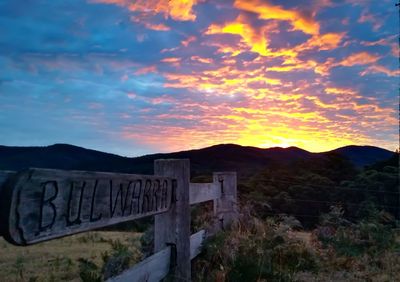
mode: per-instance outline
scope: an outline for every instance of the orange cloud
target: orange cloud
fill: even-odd
[[[142,24],[148,29],[160,31],[169,31],[170,29],[169,27],[164,24],[156,24],[151,22],[151,20],[146,17],[133,16],[129,19],[134,22],[137,23]]]
[[[91,2],[100,3],[111,4],[115,4],[126,7],[131,11],[142,13],[147,15],[151,15],[162,14],[166,18],[171,18],[177,21],[193,21],[197,18],[193,11],[193,7],[197,4],[198,0],[138,0],[134,1],[126,0],[91,0]]]
[[[236,46],[232,46],[232,44],[225,43],[219,42],[211,42],[207,43],[208,46],[212,46],[217,47],[217,52],[220,53],[226,54],[230,54],[230,56],[234,57],[236,56],[247,49],[249,47],[242,43],[237,44]]]
[[[320,29],[319,23],[315,21],[312,17],[304,15],[304,14],[298,11],[285,9],[280,6],[276,6],[268,3],[257,0],[237,0],[233,3],[235,7],[241,10],[258,14],[259,19],[267,20],[272,19],[276,20],[289,21],[293,27],[294,30],[299,30],[305,33],[310,34],[318,34]]]
[[[282,64],[278,66],[269,67],[266,69],[270,71],[283,72],[289,72],[295,70],[313,69],[317,66],[317,62],[313,61],[314,60],[303,61],[294,57],[292,58],[286,58]]]
[[[357,94],[357,92],[351,89],[345,88],[329,87],[324,89],[327,94],[340,94],[353,95]]]
[[[209,26],[205,34],[222,34],[220,33],[239,35],[242,39],[245,44],[250,47],[250,50],[259,54],[265,56],[269,55],[270,53],[267,48],[268,42],[265,36],[264,37],[265,28],[262,28],[258,31],[253,28],[246,20],[242,15],[239,15],[235,21],[227,23],[224,25],[219,25],[213,24]]]
[[[304,43],[295,47],[294,49],[298,52],[316,48],[319,50],[332,50],[337,48],[341,42],[345,35],[345,33],[325,33],[327,34],[319,35],[320,34],[314,35],[308,40]]]
[[[180,21],[193,21],[196,19],[196,15],[194,14],[192,9],[195,4],[196,6],[197,0],[139,0],[133,1],[128,5],[129,10],[133,11],[158,14],[163,14],[165,18],[169,17],[175,20]]]
[[[168,103],[176,103],[176,100],[171,97],[167,95],[163,95],[161,96],[156,98],[152,98],[151,101],[151,103],[155,105],[159,104]]]
[[[181,40],[181,44],[185,47],[188,47],[190,43],[195,41],[196,39],[196,37],[194,36],[189,36],[189,37],[182,41]]]
[[[374,63],[378,61],[380,58],[379,56],[365,52],[360,52],[351,55],[339,62],[338,65],[347,66],[361,65]]]
[[[383,66],[379,65],[372,65],[368,67],[367,68],[359,74],[362,76],[363,76],[370,73],[383,73],[389,76],[393,77],[398,76],[400,75],[400,71],[399,69],[395,70],[391,70]]]
[[[143,67],[139,69],[134,73],[137,75],[144,75],[144,74],[157,72],[157,68],[154,64],[153,66]]]
[[[147,130],[140,132],[140,126],[127,127],[124,132],[123,138],[160,146],[159,136],[163,136],[163,150],[177,150],[197,148],[223,142],[265,147],[276,146],[297,146],[314,151],[320,151],[329,150],[335,147],[357,143],[362,144],[368,144],[374,141],[365,133],[377,127],[389,127],[396,123],[393,113],[393,109],[379,107],[376,100],[370,99],[365,105],[365,98],[361,97],[357,90],[329,85],[324,88],[326,94],[315,96],[306,90],[307,85],[300,84],[297,88],[285,88],[283,81],[276,81],[269,84],[264,82],[268,80],[265,76],[265,68],[242,71],[238,70],[232,66],[226,66],[204,71],[196,71],[190,74],[164,74],[168,82],[166,87],[178,87],[187,88],[202,94],[206,97],[214,97],[219,94],[234,98],[237,92],[246,97],[246,102],[241,104],[226,102],[211,104],[212,99],[197,103],[189,99],[176,101],[170,97],[164,97],[152,100],[152,104],[169,103],[176,104],[178,108],[168,113],[154,115],[153,125],[146,125]],[[187,127],[176,125],[175,120],[199,121]],[[261,81],[266,84],[261,88],[249,87],[250,83],[257,83]],[[193,137],[188,140],[187,136]]]
[[[364,41],[360,42],[362,45],[367,46],[375,46],[377,45],[386,46],[390,47],[392,56],[397,57],[399,56],[399,44],[397,41],[397,35],[393,35],[386,38],[383,38],[379,40],[375,41]]]
[[[329,75],[330,69],[334,64],[332,59],[327,59],[327,61],[323,63],[319,63],[316,61],[311,59],[307,60],[303,60],[296,58],[298,57],[294,57],[292,58],[286,58],[284,62],[281,65],[269,67],[266,69],[269,71],[282,72],[301,71],[308,70],[312,70],[317,74],[322,75],[320,76],[325,76]]]
[[[272,50],[267,47],[269,43],[266,34],[273,31],[276,32],[276,25],[272,23],[263,26],[259,28],[255,28],[250,24],[245,16],[241,14],[234,21],[226,23],[222,25],[211,24],[205,32],[206,35],[223,34],[231,34],[240,36],[243,45],[235,46],[232,44],[212,43],[211,45],[219,46],[219,52],[224,53],[232,53],[232,57],[248,49],[263,56],[269,56],[273,57],[284,56],[290,56],[292,57],[298,55],[293,50],[289,49]]]
[[[233,96],[238,93],[251,97],[255,99],[265,96],[269,86],[279,85],[283,84],[281,80],[274,78],[267,77],[262,69],[259,69],[252,71],[243,72],[231,66],[225,66],[213,70],[209,70],[187,74],[183,74],[165,73],[164,75],[168,82],[164,84],[165,87],[178,88],[187,88],[215,95],[220,95]]]
[[[161,60],[161,62],[174,64],[175,63],[179,63],[181,60],[181,58],[175,57],[167,57],[169,58],[165,58]]]
[[[295,106],[293,110],[282,111],[278,101],[274,102],[270,101],[267,106],[265,103],[251,104],[246,107],[232,107],[228,104],[212,106],[200,105],[192,105],[185,103],[179,103],[180,109],[179,113],[157,115],[153,118],[162,124],[146,125],[146,130],[141,130],[143,125],[126,127],[123,133],[123,138],[130,139],[159,147],[160,143],[159,138],[163,135],[162,150],[178,150],[198,148],[218,143],[236,143],[253,146],[269,147],[274,146],[299,146],[314,151],[320,151],[329,150],[335,147],[358,143],[368,143],[369,139],[350,126],[348,122],[343,123],[330,120],[322,115],[317,111],[306,111],[301,109],[301,104]],[[201,122],[197,123],[192,127],[186,128],[168,124],[168,120],[196,120],[202,115]],[[200,114],[194,114],[192,108],[200,108],[206,112]],[[342,119],[348,119],[345,115]],[[187,136],[192,136],[188,140]]]
[[[373,14],[369,13],[365,10],[364,10],[361,15],[361,16],[358,20],[359,23],[364,23],[369,22],[372,24],[373,30],[373,31],[377,31],[383,24],[384,23],[382,19],[375,16]]]
[[[233,20],[221,24],[209,23],[202,36],[186,33],[186,38],[174,46],[161,52],[170,52],[158,69],[154,66],[138,69],[135,74],[157,73],[165,78],[163,87],[184,89],[177,92],[170,88],[171,93],[184,93],[192,98],[186,100],[178,95],[149,98],[128,94],[129,99],[146,99],[150,107],[136,111],[149,124],[126,127],[123,137],[159,147],[161,135],[163,149],[168,151],[187,149],[228,142],[259,146],[298,146],[314,151],[328,150],[339,146],[357,143],[371,143],[373,138],[370,133],[377,128],[392,128],[397,122],[391,109],[382,106],[375,100],[364,97],[357,90],[335,86],[328,76],[331,68],[338,66],[347,67],[365,65],[360,75],[371,73],[383,73],[389,76],[399,75],[399,71],[386,68],[377,64],[382,55],[373,54],[365,51],[352,54],[340,53],[348,56],[337,60],[337,52],[319,52],[330,51],[348,44],[360,44],[344,32],[320,33],[320,24],[315,18],[316,6],[309,8],[315,11],[307,14],[295,9],[289,9],[259,0],[235,0],[234,5],[239,15]],[[144,14],[142,24],[149,29],[164,30],[168,28],[153,23],[151,16],[156,14],[176,20],[195,20],[193,6],[199,1],[192,1],[181,9],[187,11],[178,15],[170,6],[182,1],[136,1],[98,0],[104,3],[118,4],[127,7],[138,14]],[[304,32],[299,38],[306,38],[296,46],[279,48],[285,43],[285,34],[279,32],[283,20],[291,30]],[[393,46],[393,42],[379,41],[362,44],[366,46],[381,45]],[[156,112],[160,104],[168,104],[168,111]],[[249,50],[260,56],[236,56]],[[217,52],[212,54],[204,52],[204,45]],[[324,5],[330,5],[333,1],[326,0]],[[183,68],[169,68],[166,64]],[[185,53],[178,51],[186,47]]]
[[[193,61],[195,61],[206,64],[210,64],[214,62],[213,61],[211,58],[205,58],[198,56],[192,56],[191,59]]]
[[[152,30],[163,31],[169,31],[170,29],[171,28],[163,24],[155,24],[147,23],[146,22],[145,27]]]

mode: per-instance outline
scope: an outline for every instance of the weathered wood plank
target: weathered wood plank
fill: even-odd
[[[173,281],[191,281],[190,245],[190,215],[189,194],[190,172],[190,164],[189,160],[172,160],[156,160],[154,166],[155,174],[173,178],[177,180],[176,193],[176,201],[168,212],[155,216],[154,248],[156,252],[164,248],[168,244],[174,244],[176,247],[176,262],[171,274]]]
[[[199,203],[217,199],[221,197],[221,192],[218,184],[216,183],[190,183],[190,203],[191,205]]]
[[[154,176],[111,173],[53,170],[43,169],[29,169],[13,176],[4,186],[0,206],[2,216],[3,236],[10,242],[17,245],[26,245],[77,233],[168,211],[171,205],[174,186],[174,182],[171,178]]]
[[[190,236],[190,259],[196,258],[195,257],[199,254],[200,254],[203,242],[205,239],[206,235],[206,231],[204,230],[200,230],[200,231]]]
[[[108,282],[157,282],[159,281],[168,275],[170,267],[171,247],[166,247],[164,249],[140,262],[130,269],[115,277],[109,279]]]
[[[220,198],[214,201],[214,214],[217,220],[215,226],[220,229],[224,229],[228,227],[232,224],[237,221],[238,217],[237,198],[237,179],[236,172],[215,172],[213,175],[213,182],[220,186],[221,196]]]

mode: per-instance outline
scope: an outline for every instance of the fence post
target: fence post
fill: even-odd
[[[172,204],[171,209],[167,212],[155,216],[154,235],[154,251],[158,252],[171,243],[176,251],[176,262],[171,261],[171,264],[175,263],[171,268],[174,281],[191,281],[190,244],[190,215],[189,194],[190,172],[190,163],[188,159],[169,159],[163,160],[161,159],[154,162],[154,171],[155,175],[174,178],[177,181],[175,194],[176,202]]]
[[[237,181],[236,172],[215,172],[213,175],[213,182],[218,184],[221,190],[221,198],[214,200],[214,215],[216,219],[215,225],[217,229],[224,229],[228,227],[232,224],[238,219],[237,202]]]

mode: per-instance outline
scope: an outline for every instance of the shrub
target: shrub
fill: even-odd
[[[106,279],[119,274],[128,268],[133,254],[126,245],[123,244],[118,240],[111,242],[112,250],[109,256],[107,252],[103,255],[103,259],[104,263],[102,268],[102,272],[105,280]]]
[[[321,216],[321,226],[317,228],[315,233],[323,244],[324,247],[331,247],[341,256],[357,257],[364,254],[375,255],[381,252],[394,248],[396,244],[395,240],[396,238],[394,230],[390,224],[384,224],[393,222],[386,213],[379,212],[371,202],[367,201],[360,207],[359,215],[364,215],[359,222],[351,223],[343,218],[343,210],[337,207],[332,207],[330,213]]]
[[[206,241],[203,254],[196,261],[194,270],[198,281],[258,281],[262,280],[273,281],[289,281],[293,279],[295,273],[302,270],[315,271],[317,267],[315,256],[304,243],[288,235],[293,231],[292,227],[286,224],[291,224],[295,227],[299,228],[299,222],[292,218],[283,217],[278,219],[269,219],[265,221],[260,220],[251,216],[242,214],[239,224],[232,230],[219,232],[217,235]]]
[[[89,260],[80,258],[78,261],[79,263],[79,272],[80,276],[83,281],[94,282],[102,281],[119,274],[130,267],[131,264],[137,260],[141,256],[138,251],[133,253],[129,248],[129,246],[124,244],[118,240],[112,241],[108,242],[111,244],[111,251],[107,253],[107,251],[102,254],[102,259],[103,263],[101,267],[97,265],[93,262]]]
[[[81,258],[78,260],[79,264],[79,275],[83,282],[100,282],[102,281],[102,277],[100,273],[99,272],[98,266],[94,263],[86,259]]]

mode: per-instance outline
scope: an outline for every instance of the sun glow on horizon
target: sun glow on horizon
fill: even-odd
[[[398,148],[398,57],[399,49],[397,38],[399,20],[396,9],[387,4],[391,1],[332,1],[234,0],[230,1],[172,0],[129,1],[125,0],[78,0],[63,4],[59,1],[43,1],[42,6],[26,2],[23,10],[13,1],[0,6],[0,19],[4,24],[0,48],[0,124],[2,128],[0,143],[29,145],[29,141],[42,144],[57,143],[76,143],[135,154],[177,151],[225,143],[262,147],[297,147],[313,152],[327,151],[348,145],[369,144],[392,150]]]

